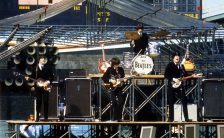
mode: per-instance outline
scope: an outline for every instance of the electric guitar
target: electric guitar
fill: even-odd
[[[101,44],[102,50],[102,59],[101,57],[98,61],[98,69],[100,73],[105,73],[108,67],[110,67],[110,62],[108,61],[106,61],[105,57],[104,44]]]
[[[179,78],[173,78],[173,81],[171,83],[173,88],[179,88],[182,83],[183,80],[185,80],[196,77],[201,77],[202,75],[202,73],[198,73],[200,74],[194,74],[190,76]]]
[[[45,80],[41,78],[35,79],[28,76],[22,74],[18,72],[14,72],[12,73],[16,76],[21,75],[19,76],[27,77],[31,80],[35,82],[36,82],[36,83],[38,87],[42,87],[45,91],[50,92],[51,92],[51,88],[50,81],[49,80]]]
[[[186,51],[185,55],[181,63],[184,67],[186,72],[194,72],[196,69],[196,67],[194,63],[193,64],[193,60],[189,55],[189,45],[191,44],[187,44]]]
[[[115,83],[110,82],[112,83],[104,83],[104,88],[105,86],[106,90],[112,90],[112,91],[116,90],[116,88],[123,86],[124,83],[128,80],[134,77],[135,76],[131,76],[127,77],[115,79],[113,78],[110,79],[115,81],[112,81]]]

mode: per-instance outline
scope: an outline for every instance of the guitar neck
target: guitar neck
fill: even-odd
[[[184,77],[180,80],[186,80],[194,77],[192,76],[186,76],[188,77]]]
[[[120,81],[124,81],[126,79],[130,79],[134,77],[123,77],[125,78],[121,78],[117,79]]]
[[[186,51],[186,55],[185,53],[187,59],[188,57],[189,59],[189,44],[187,44]]]
[[[104,44],[101,44],[102,50],[102,58],[105,63],[106,58],[105,60],[105,55]]]
[[[29,77],[29,79],[36,82],[37,80],[33,78]]]
[[[37,80],[31,77],[29,77],[29,79],[36,82]],[[26,77],[26,75],[19,73],[18,74],[24,77]]]

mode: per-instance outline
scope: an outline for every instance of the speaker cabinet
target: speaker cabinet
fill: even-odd
[[[224,125],[217,125],[217,138],[224,138]]]
[[[66,91],[66,108],[65,117],[68,118],[91,118],[91,79],[87,78],[67,78],[65,79]]]
[[[185,137],[188,138],[199,138],[199,125],[191,124],[187,125],[185,125]]]
[[[174,121],[179,121],[177,122],[185,121],[183,110],[182,104],[174,104]],[[197,121],[197,105],[195,104],[189,104],[187,105],[188,111],[188,115],[189,119],[191,119],[193,121]]]
[[[204,105],[204,117],[207,118],[224,118],[224,79],[206,79],[202,81],[202,88],[204,96],[203,95]]]
[[[58,86],[52,86],[51,91],[49,94],[48,113],[48,118],[51,119],[57,119],[58,117]],[[44,113],[44,109],[43,102],[42,100],[41,115],[42,115],[41,118],[42,119]]]
[[[156,128],[157,127],[151,126],[142,126],[141,129],[140,138],[155,138]]]

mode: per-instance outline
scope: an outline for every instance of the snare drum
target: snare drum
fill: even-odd
[[[134,59],[132,67],[133,67],[133,71],[139,74],[145,74],[143,75],[149,74],[153,69],[153,65],[154,67],[153,61],[149,56],[145,55],[140,55]]]
[[[151,57],[156,57],[160,55],[160,45],[156,44],[150,44],[148,50],[148,55]]]

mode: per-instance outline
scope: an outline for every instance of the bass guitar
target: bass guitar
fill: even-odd
[[[108,67],[110,67],[110,62],[108,61],[106,61],[105,57],[104,44],[101,44],[102,50],[102,59],[101,57],[98,61],[98,69],[100,73],[105,73]]]
[[[179,88],[182,83],[182,81],[192,78],[197,77],[202,77],[202,74],[200,73],[198,74],[194,74],[190,76],[179,78],[173,78],[173,81],[171,83],[173,88]]]
[[[50,81],[49,80],[45,80],[41,78],[35,79],[28,76],[22,74],[18,72],[13,72],[14,75],[17,76],[19,75],[29,79],[35,82],[36,82],[37,86],[38,87],[42,87],[45,91],[50,92],[51,92],[51,88]]]

